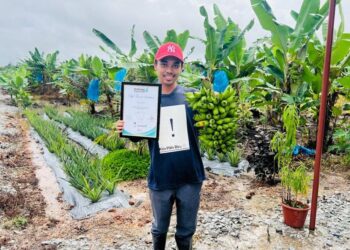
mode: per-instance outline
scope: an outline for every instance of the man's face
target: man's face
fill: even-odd
[[[175,84],[183,68],[183,65],[181,61],[174,57],[166,57],[158,61],[155,62],[154,67],[157,73],[158,77],[159,80],[161,84],[164,84],[169,86]]]

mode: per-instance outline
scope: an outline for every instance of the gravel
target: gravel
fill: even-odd
[[[251,213],[242,209],[232,209],[212,211],[199,211],[198,218],[197,229],[194,239],[194,249],[267,249],[300,249],[300,247],[306,249],[350,249],[350,192],[331,195],[319,200],[318,207],[316,231],[309,231],[308,226],[309,216],[307,219],[305,227],[301,229],[296,229],[286,226],[283,222],[281,209],[279,204],[262,214],[257,214]],[[127,241],[120,235],[116,237],[114,244],[110,246],[106,246],[98,242],[83,238],[68,240],[58,239],[42,242],[43,245],[54,245],[59,249],[63,249],[67,250],[74,249],[117,249],[128,250],[151,249],[152,247],[150,234],[142,238],[137,238]],[[172,219],[168,235],[167,249],[176,249],[176,245],[174,239],[176,217],[172,215]]]

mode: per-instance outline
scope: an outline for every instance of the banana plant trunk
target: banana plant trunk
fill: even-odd
[[[112,117],[116,116],[115,115],[115,112],[113,108],[112,100],[112,96],[110,94],[106,94],[108,106]]]
[[[325,122],[325,132],[324,141],[323,152],[325,152],[328,150],[328,146],[332,144],[333,142],[333,132],[335,125],[334,123],[332,127],[331,128],[332,116],[332,108],[334,107],[339,95],[339,93],[337,92],[333,92],[328,98],[327,106],[327,110]]]
[[[95,105],[96,104],[92,102],[91,104],[90,102],[90,114],[92,114],[92,115],[96,113]]]

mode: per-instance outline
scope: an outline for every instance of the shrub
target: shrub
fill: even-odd
[[[102,162],[103,167],[111,169],[115,175],[119,175],[119,179],[124,180],[132,180],[140,178],[147,176],[150,163],[150,158],[148,154],[144,155],[140,155],[135,151],[133,151],[126,149],[116,151],[112,152],[105,156]]]

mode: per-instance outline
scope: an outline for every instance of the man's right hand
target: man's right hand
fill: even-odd
[[[118,120],[115,125],[116,127],[117,132],[120,133],[121,133],[124,127],[124,121],[122,120]]]

